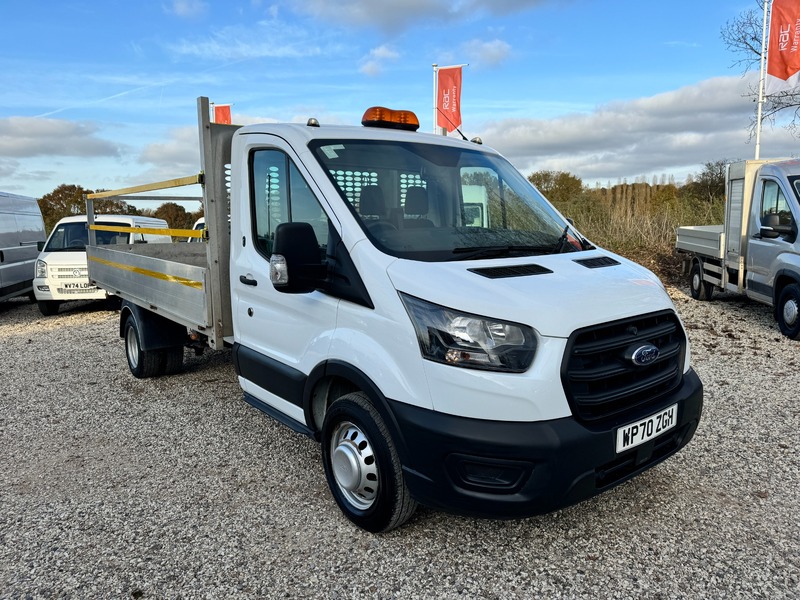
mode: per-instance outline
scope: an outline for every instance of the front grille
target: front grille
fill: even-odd
[[[88,278],[88,269],[86,265],[74,265],[70,266],[50,266],[50,273],[51,277],[61,280],[84,279]]]
[[[562,382],[573,413],[579,421],[595,423],[608,418],[616,417],[657,400],[680,385],[686,345],[686,340],[676,314],[668,310],[580,329],[569,338],[562,368]],[[651,363],[641,366],[635,364],[631,358],[632,351],[650,343],[659,349],[658,358]]]

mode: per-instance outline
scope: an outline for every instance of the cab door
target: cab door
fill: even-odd
[[[248,147],[247,194],[242,194],[232,226],[237,226],[239,231],[232,231],[232,248],[231,281],[236,365],[242,387],[249,395],[304,424],[303,393],[307,374],[327,357],[332,333],[336,326],[338,300],[319,291],[303,294],[291,294],[277,291],[270,282],[269,263],[276,227],[281,223],[303,221],[311,224],[317,237],[321,255],[325,254],[331,222],[329,205],[320,201],[321,195],[314,181],[289,146],[280,138],[264,135],[250,142]]]
[[[790,201],[779,180],[766,177],[760,180],[757,186],[754,202],[758,204],[751,220],[750,235],[747,252],[747,294],[772,304],[774,281],[781,255],[786,252],[792,252],[792,246],[797,234],[796,209]],[[773,227],[778,235],[774,237],[761,236],[760,228],[765,226]]]

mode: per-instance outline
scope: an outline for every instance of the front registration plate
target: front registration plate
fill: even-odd
[[[620,453],[640,445],[652,439],[673,428],[677,425],[677,417],[678,405],[674,404],[666,409],[648,417],[625,426],[618,429],[616,436],[616,452]]]

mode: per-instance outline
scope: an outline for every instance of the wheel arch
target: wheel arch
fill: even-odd
[[[784,268],[778,270],[775,275],[773,289],[773,305],[777,312],[778,300],[783,290],[787,285],[794,284],[800,284],[800,273],[794,270]]]
[[[177,346],[182,346],[186,343],[187,333],[186,327],[144,308],[125,300],[122,304],[120,310],[119,332],[120,338],[125,336],[125,324],[129,318],[134,318],[140,337],[141,348],[146,351],[173,348]]]
[[[386,425],[394,442],[402,464],[407,464],[408,455],[404,438],[388,400],[376,383],[360,369],[343,361],[331,360],[320,364],[312,370],[306,381],[303,405],[306,421],[313,432],[315,439],[320,440],[322,426],[326,411],[336,399],[352,392],[360,391],[364,393],[378,412]]]

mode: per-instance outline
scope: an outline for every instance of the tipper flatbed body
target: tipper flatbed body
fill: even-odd
[[[228,219],[230,202],[227,181],[229,177],[231,140],[239,126],[211,123],[208,117],[208,104],[206,99],[198,103],[199,140],[203,168],[198,175],[130,188],[93,194],[89,198],[89,215],[93,222],[92,200],[98,198],[167,189],[198,184],[203,185],[203,206],[206,217],[206,230],[176,231],[181,236],[198,239],[203,236],[213,242],[202,244],[138,244],[109,247],[91,243],[87,250],[91,278],[97,284],[135,305],[142,307],[173,322],[202,333],[205,343],[212,348],[222,348],[226,339],[232,344],[233,329],[229,280],[230,234]]]
[[[390,530],[410,518],[417,503],[457,513],[510,519],[552,511],[600,493],[668,458],[691,441],[702,411],[702,385],[692,368],[686,332],[662,283],[645,268],[590,244],[503,156],[479,143],[419,133],[415,114],[378,107],[367,109],[361,127],[269,123],[238,128],[210,123],[207,98],[198,101],[203,176],[163,182],[160,187],[203,182],[206,230],[175,231],[175,237],[202,236],[204,242],[90,249],[90,277],[123,299],[119,325],[131,371],[137,378],[162,375],[180,370],[184,347],[231,346],[235,370],[246,401],[288,426],[321,442],[322,463],[331,493],[344,515],[359,526],[374,532]],[[135,193],[158,186],[139,186],[121,192]]]
[[[710,300],[716,290],[742,294],[773,307],[779,326],[784,334],[795,339],[800,338],[800,250],[797,243],[800,189],[800,160],[775,159],[740,161],[729,165],[726,180],[725,218],[723,225],[687,226],[677,228],[676,248],[685,255],[685,266],[690,275],[690,288],[693,298],[701,300]]]

